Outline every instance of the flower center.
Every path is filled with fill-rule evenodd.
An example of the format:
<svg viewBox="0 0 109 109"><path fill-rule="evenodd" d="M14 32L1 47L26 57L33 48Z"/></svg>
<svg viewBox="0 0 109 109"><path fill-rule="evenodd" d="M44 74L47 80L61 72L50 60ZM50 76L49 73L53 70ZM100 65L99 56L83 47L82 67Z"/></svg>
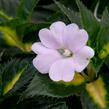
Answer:
<svg viewBox="0 0 109 109"><path fill-rule="evenodd" d="M59 49L59 51L58 49L59 53L65 57L70 57L74 54L69 50L67 49Z"/></svg>

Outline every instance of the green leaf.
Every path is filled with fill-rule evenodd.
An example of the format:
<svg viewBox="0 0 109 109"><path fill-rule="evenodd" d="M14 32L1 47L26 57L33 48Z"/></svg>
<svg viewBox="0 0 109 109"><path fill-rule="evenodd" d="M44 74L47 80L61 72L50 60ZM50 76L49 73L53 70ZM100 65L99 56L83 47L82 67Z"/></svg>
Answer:
<svg viewBox="0 0 109 109"><path fill-rule="evenodd" d="M100 31L97 37L97 50L100 58L102 59L107 57L109 53L109 36L108 38L109 34L109 27L103 28L105 27L101 27Z"/></svg>
<svg viewBox="0 0 109 109"><path fill-rule="evenodd" d="M68 108L65 101L63 100L58 99L56 98L42 97L37 97L35 100L37 104L36 105L37 108L39 109L68 109ZM33 99L34 99L34 98L33 97ZM40 100L40 101L39 102L39 100ZM40 108L38 108L38 107L39 107Z"/></svg>
<svg viewBox="0 0 109 109"><path fill-rule="evenodd" d="M96 77L97 76L104 62L103 60L102 60L97 56L96 55L93 59L93 65L95 69L96 73Z"/></svg>
<svg viewBox="0 0 109 109"><path fill-rule="evenodd" d="M45 109L51 108L49 109L68 109L68 108L65 103L58 103L56 104L52 104L48 106L46 106ZM42 108L43 109L45 107ZM47 108L47 107L48 107L48 108Z"/></svg>
<svg viewBox="0 0 109 109"><path fill-rule="evenodd" d="M103 13L102 18L100 24L101 22L101 26L106 27L108 27L109 25L109 13L107 8L106 7Z"/></svg>
<svg viewBox="0 0 109 109"><path fill-rule="evenodd" d="M99 33L97 37L97 47L98 51L97 49L100 58L103 59L107 57L109 53L109 36L108 38L109 32L109 13L107 9L108 8L106 8L103 13L103 15L101 21L101 27Z"/></svg>
<svg viewBox="0 0 109 109"><path fill-rule="evenodd" d="M44 96L36 96L28 99L24 99L24 100L19 102L19 106L20 104L19 108L22 109L26 109L28 106L28 109L37 109L35 108L40 109L68 109L68 105L67 107L68 104L67 104L65 99L60 99Z"/></svg>
<svg viewBox="0 0 109 109"><path fill-rule="evenodd" d="M29 60L15 60L17 59L13 60L1 66L2 67L1 72L2 76L1 74L2 82L1 86L2 88L2 92L1 90L2 95L4 95L11 91L12 92L16 92L14 91L18 90L26 84L31 78L34 73L34 70L31 70L34 68L30 67L30 66L28 61L31 61Z"/></svg>
<svg viewBox="0 0 109 109"><path fill-rule="evenodd" d="M86 84L85 88L81 91L81 100L83 108L84 109L108 109L107 102L108 102L107 99L107 90L104 82L102 78L103 77L99 77L97 80Z"/></svg>
<svg viewBox="0 0 109 109"><path fill-rule="evenodd" d="M25 26L25 30L24 33L27 34L30 32L36 31L40 29L48 27L50 24L51 23L46 22L43 22L39 23L36 24L34 23L29 23L21 26Z"/></svg>
<svg viewBox="0 0 109 109"><path fill-rule="evenodd" d="M0 0L0 10L2 10L8 15L15 16L16 14L17 6L19 5L19 1L21 0Z"/></svg>
<svg viewBox="0 0 109 109"><path fill-rule="evenodd" d="M41 1L38 6L39 7L36 7L35 11L33 13L32 18L32 22L36 23L45 22L50 22L48 23L52 22L51 23L54 21L59 20L59 19L61 15L62 14L60 14L56 16L53 14L57 13L57 9L56 11L57 8L55 4L53 3L52 3L45 5L42 3L41 5ZM50 17L54 16L54 19L49 19ZM55 19L55 17L56 17L56 18Z"/></svg>
<svg viewBox="0 0 109 109"><path fill-rule="evenodd" d="M0 9L0 20L1 22L6 21L12 20L14 18L12 17L11 17L6 14L2 11Z"/></svg>
<svg viewBox="0 0 109 109"><path fill-rule="evenodd" d="M83 108L84 109L108 109L109 107L109 93L108 95L109 89L109 85L108 87L109 81L108 82L109 78L109 75L108 70L103 71L105 70L103 69L106 69L106 65L105 67L104 65L102 70L100 70L100 74L97 80L94 81L86 84L86 85L81 92L81 100Z"/></svg>
<svg viewBox="0 0 109 109"><path fill-rule="evenodd" d="M106 65L108 68L109 70L109 54L105 59L104 61Z"/></svg>
<svg viewBox="0 0 109 109"><path fill-rule="evenodd" d="M30 52L31 50L32 43L31 42L27 43L23 43L22 41L18 36L15 29L5 26L0 26L0 34L1 32L0 37L0 39L2 46L3 44L2 45L3 41L5 45L6 44L9 46L17 47L23 51L24 52Z"/></svg>
<svg viewBox="0 0 109 109"><path fill-rule="evenodd" d="M26 89L26 84L30 83L29 82L33 77L35 73L35 69L34 69L32 64L31 64L29 65L28 65L27 69L26 69L24 73L23 71L23 73L18 81L11 91L11 93L16 92L16 91L22 89L20 88L25 87ZM28 61L29 61L29 60L28 59Z"/></svg>
<svg viewBox="0 0 109 109"><path fill-rule="evenodd" d="M81 84L84 82L80 83L77 83L80 85L75 84L75 81L74 84L72 83L73 81L69 84L69 83L67 84L66 82L66 84L62 82L55 82L51 80L50 79L48 76L49 75L45 75L39 74L37 71L36 74L32 81L31 82L31 83L28 87L26 91L25 91L23 95L24 99L26 96L27 98L31 96L41 95L44 96L59 97L66 97L74 94L79 92L81 90L82 86Z"/></svg>
<svg viewBox="0 0 109 109"><path fill-rule="evenodd" d="M99 23L91 12L92 11L90 11L82 4L83 3L78 0L76 0L78 6L81 14L81 21L83 25L83 29L84 27L85 29L89 34L89 40L90 38L89 42L89 46L90 44L93 48L94 46L95 48L97 35L98 33L100 28L100 24Z"/></svg>
<svg viewBox="0 0 109 109"><path fill-rule="evenodd" d="M1 37L0 38L1 38L6 41L7 44L11 46L18 46L22 43L18 44L20 41L18 38L15 30L9 27L5 26L0 26L0 30L1 36L0 34Z"/></svg>
<svg viewBox="0 0 109 109"><path fill-rule="evenodd" d="M76 12L75 12L69 8L66 7L62 4L61 3L54 0L55 4L59 7L63 14L64 13L72 23L76 23L81 26L80 18L80 14Z"/></svg>
<svg viewBox="0 0 109 109"><path fill-rule="evenodd" d="M1 51L0 49L0 63L2 61L2 57L5 51L3 48Z"/></svg>
<svg viewBox="0 0 109 109"><path fill-rule="evenodd" d="M17 17L23 22L31 20L30 19L34 8L39 1L40 0L21 0L21 2L18 8L17 13Z"/></svg>
<svg viewBox="0 0 109 109"><path fill-rule="evenodd" d="M4 86L3 95L4 95L10 91L19 79L20 78L22 74L25 70L27 66L25 67L16 73L15 77L14 75L13 77L9 83L7 83L5 87Z"/></svg>
<svg viewBox="0 0 109 109"><path fill-rule="evenodd" d="M54 106L51 106L51 109L68 109L68 106L67 108L66 103L60 103L58 104L54 104Z"/></svg>

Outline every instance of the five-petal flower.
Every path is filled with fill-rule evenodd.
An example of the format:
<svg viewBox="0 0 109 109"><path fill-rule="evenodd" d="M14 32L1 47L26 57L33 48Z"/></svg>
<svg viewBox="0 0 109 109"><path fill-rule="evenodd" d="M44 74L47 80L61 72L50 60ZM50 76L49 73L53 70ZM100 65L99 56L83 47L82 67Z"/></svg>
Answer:
<svg viewBox="0 0 109 109"><path fill-rule="evenodd" d="M49 73L49 77L54 81L58 81L62 80L66 82L72 81L75 73L76 72L81 72L86 68L90 61L90 60L94 55L94 50L88 46L86 45L88 40L88 36L87 32L83 29L79 29L79 28L76 24L72 23L73 24L66 25L62 22L61 21L57 21L51 25L49 29L45 28L40 30L39 33L39 37L41 41L42 42L37 42L32 45L32 50L37 54L38 54L34 60L33 58L33 65L37 68L40 73L44 74Z"/></svg>

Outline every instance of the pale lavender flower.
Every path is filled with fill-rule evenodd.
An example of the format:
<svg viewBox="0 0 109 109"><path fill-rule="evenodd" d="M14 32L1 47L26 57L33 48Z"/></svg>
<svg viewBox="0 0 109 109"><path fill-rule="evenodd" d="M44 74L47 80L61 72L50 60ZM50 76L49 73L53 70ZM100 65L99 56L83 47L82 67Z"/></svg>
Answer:
<svg viewBox="0 0 109 109"><path fill-rule="evenodd" d="M75 72L81 72L86 68L90 61L90 60L94 55L94 50L88 46L86 44L88 39L88 35L86 31L83 29L79 29L79 28L76 24L72 23L73 24L66 25L62 22L61 21L57 21L52 24L49 29L45 28L40 30L39 33L39 37L41 41L42 42L37 42L32 45L32 50L37 54L38 54L34 60L33 59L33 64L38 71L43 74L47 74L48 73L51 80L55 81L59 81L61 80L67 82L73 80Z"/></svg>

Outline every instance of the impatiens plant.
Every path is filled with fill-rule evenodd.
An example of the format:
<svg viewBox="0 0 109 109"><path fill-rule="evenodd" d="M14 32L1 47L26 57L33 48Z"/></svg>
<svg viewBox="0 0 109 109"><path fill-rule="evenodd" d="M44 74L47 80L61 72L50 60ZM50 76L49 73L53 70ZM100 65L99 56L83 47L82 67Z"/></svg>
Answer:
<svg viewBox="0 0 109 109"><path fill-rule="evenodd" d="M75 72L82 72L86 67L89 63L91 58L94 56L94 51L88 46L86 46L87 40L88 40L88 36L87 32L83 29L79 29L79 27L75 24L73 23L66 26L63 22L59 21L54 23L50 26L50 30L46 28L39 31L39 35L41 42L37 42L32 45L32 50L39 55L33 60L33 64L38 70L40 72L43 74L49 73L50 78L55 81L59 81L62 80L66 82L73 80Z"/></svg>
<svg viewBox="0 0 109 109"><path fill-rule="evenodd" d="M52 1L47 0L46 3L42 0L0 0L0 109L65 109L109 109L109 23L108 0L106 3L102 0L90 1L90 5L88 1L78 0L70 1L72 0L50 0Z"/></svg>

